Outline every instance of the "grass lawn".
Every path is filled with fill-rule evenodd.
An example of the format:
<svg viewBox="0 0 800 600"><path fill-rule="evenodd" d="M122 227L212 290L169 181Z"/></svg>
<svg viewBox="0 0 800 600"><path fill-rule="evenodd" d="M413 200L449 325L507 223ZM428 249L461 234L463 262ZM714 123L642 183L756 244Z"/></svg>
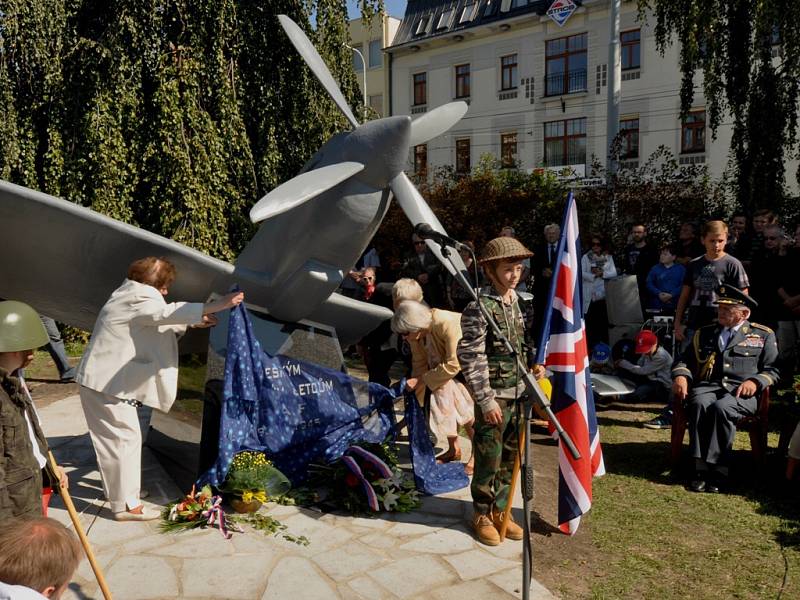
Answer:
<svg viewBox="0 0 800 600"><path fill-rule="evenodd" d="M757 469L752 462L747 434L737 434L731 493L717 495L691 493L684 487L688 472L674 479L668 473L669 430L653 431L639 427L636 422L654 416L651 406L632 407L615 403L607 410L598 413L607 474L594 482L594 507L585 523L590 527L592 544L598 551L601 565L596 565L589 598L720 598L800 598L800 495L798 487L791 489L783 484L780 471L784 463L773 453L765 469ZM777 448L777 434L770 434L770 448Z"/></svg>

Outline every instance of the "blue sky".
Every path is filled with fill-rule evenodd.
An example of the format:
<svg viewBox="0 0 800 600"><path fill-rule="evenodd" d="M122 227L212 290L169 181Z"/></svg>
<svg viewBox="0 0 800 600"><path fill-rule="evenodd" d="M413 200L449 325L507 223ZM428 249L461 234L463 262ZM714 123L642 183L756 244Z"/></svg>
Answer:
<svg viewBox="0 0 800 600"><path fill-rule="evenodd" d="M384 0L384 5L388 14L395 17L402 18L405 12L406 0ZM360 4L359 0L347 0L348 12L351 19L360 16Z"/></svg>

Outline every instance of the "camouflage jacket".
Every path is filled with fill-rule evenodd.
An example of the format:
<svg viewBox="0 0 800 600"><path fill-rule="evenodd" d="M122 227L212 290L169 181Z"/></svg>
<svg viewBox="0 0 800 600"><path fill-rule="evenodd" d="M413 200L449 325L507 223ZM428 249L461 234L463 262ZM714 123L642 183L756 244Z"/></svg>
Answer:
<svg viewBox="0 0 800 600"><path fill-rule="evenodd" d="M42 454L47 455L48 446L29 398L20 379L0 368L0 520L23 515L40 516L42 511L42 471L34 455L25 415L27 413L39 444Z"/></svg>
<svg viewBox="0 0 800 600"><path fill-rule="evenodd" d="M499 389L514 388L519 384L515 362L501 342L496 339L478 305L473 301L463 311L461 319L462 337L459 343L457 352L461 369L472 397L483 413L487 412L497 407L496 396ZM501 330L516 348L525 363L531 365L532 355L528 343L527 328L524 321L529 317L531 302L523 301L515 294L512 304L506 306L492 288L486 288L481 291L480 299L490 314L500 311L496 319Z"/></svg>

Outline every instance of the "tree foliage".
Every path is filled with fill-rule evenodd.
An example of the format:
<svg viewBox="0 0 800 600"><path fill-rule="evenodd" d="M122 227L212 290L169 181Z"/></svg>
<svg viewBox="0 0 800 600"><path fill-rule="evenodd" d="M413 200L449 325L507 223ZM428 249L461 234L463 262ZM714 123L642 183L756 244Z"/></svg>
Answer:
<svg viewBox="0 0 800 600"><path fill-rule="evenodd" d="M682 166L666 147L660 147L635 169L622 169L612 175L594 158L590 176L612 183L575 189L582 241L586 243L592 235L602 234L619 250L627 243L631 225L639 222L647 224L652 241L674 241L681 223L685 221L699 222L708 218L729 218L732 212L725 180L712 181L705 166ZM542 242L544 225L561 222L570 182L558 179L551 171L524 172L518 169L501 168L500 162L491 155L483 155L475 169L468 175L457 174L450 168L438 169L430 184L422 182L419 187L448 233L456 239L472 241L478 250L490 239L497 236L504 225L511 225L524 243L532 245ZM393 204L376 236L375 244L380 254L396 265L410 251L411 225L400 209Z"/></svg>
<svg viewBox="0 0 800 600"><path fill-rule="evenodd" d="M676 38L680 46L680 68L682 72L681 103L684 114L691 108L695 93L695 74L701 70L703 77L702 88L711 130L716 131L728 113L734 119L731 157L735 167L736 192L743 207L749 211L761 206L780 209L785 195L785 159L796 152L798 104L800 89L800 3L792 0L637 0L642 19L653 11L657 43L662 51Z"/></svg>
<svg viewBox="0 0 800 600"><path fill-rule="evenodd" d="M348 125L301 60L278 24L277 14L286 13L304 28L330 67L349 103L358 104L358 93L349 50L341 44L348 39L346 6L342 0L273 0L267 3L232 0L81 0L0 0L0 141L0 178L56 195L226 259L233 258L253 233L246 212L261 195L294 175L321 144ZM372 11L378 2L369 2L365 10Z"/></svg>

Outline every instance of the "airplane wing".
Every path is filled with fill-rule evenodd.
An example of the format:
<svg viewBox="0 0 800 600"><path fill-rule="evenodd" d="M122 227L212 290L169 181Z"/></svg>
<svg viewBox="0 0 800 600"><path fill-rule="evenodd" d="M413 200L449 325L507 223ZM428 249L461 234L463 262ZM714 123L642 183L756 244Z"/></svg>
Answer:
<svg viewBox="0 0 800 600"><path fill-rule="evenodd" d="M170 298L204 303L212 292L225 293L236 282L245 292L247 301L263 306L269 295L269 274L242 269L166 238L121 222L70 202L0 180L0 298L20 300L30 304L40 312L66 324L91 331L99 311L110 295L123 281L130 263L145 256L164 256L176 265L177 278L170 290ZM342 343L354 343L392 314L370 305L334 294L307 318L336 328ZM183 350L205 351L203 332L191 332L181 344Z"/></svg>
<svg viewBox="0 0 800 600"><path fill-rule="evenodd" d="M215 259L181 244L116 220L70 202L0 180L0 297L24 301L35 307L38 311L64 323L91 331L99 310L112 292L125 278L129 264L139 258L152 255L166 257L175 264L178 276L170 295L185 301L204 301L218 278L231 274L234 269L231 264Z"/></svg>

